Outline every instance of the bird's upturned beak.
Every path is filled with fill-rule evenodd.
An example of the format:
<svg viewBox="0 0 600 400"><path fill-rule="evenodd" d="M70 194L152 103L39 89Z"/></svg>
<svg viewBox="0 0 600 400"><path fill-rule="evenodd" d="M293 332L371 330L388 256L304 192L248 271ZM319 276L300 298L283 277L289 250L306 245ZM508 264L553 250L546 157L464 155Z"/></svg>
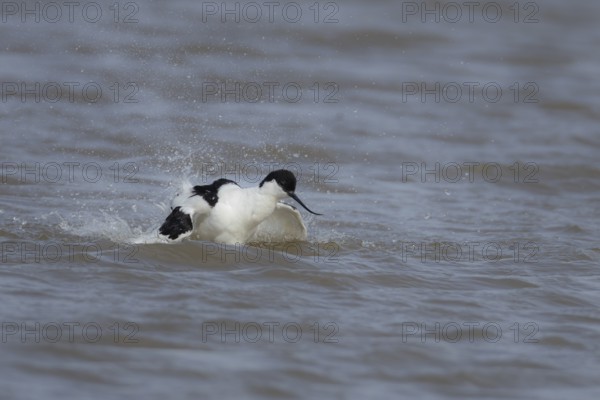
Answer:
<svg viewBox="0 0 600 400"><path fill-rule="evenodd" d="M310 210L299 198L294 192L288 192L287 194L309 212L315 215L324 215L322 214L316 213Z"/></svg>

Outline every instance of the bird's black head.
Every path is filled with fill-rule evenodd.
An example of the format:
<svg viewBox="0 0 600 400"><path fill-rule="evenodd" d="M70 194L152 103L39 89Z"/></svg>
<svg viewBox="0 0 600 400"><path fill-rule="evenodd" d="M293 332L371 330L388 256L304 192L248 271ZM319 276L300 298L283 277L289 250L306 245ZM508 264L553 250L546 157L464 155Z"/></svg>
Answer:
<svg viewBox="0 0 600 400"><path fill-rule="evenodd" d="M296 183L297 183L296 178L293 173L288 170L282 170L277 170L270 173L266 176L264 180L260 183L259 187L261 187L266 183L271 181L275 181L280 188L290 197L296 201L309 212L316 215L323 215L314 212L309 209L299 198L295 193Z"/></svg>
<svg viewBox="0 0 600 400"><path fill-rule="evenodd" d="M294 193L296 186L296 179L294 175L291 171L282 169L271 172L267 175L264 180L260 183L259 187L262 187L264 183L271 181L275 181L282 189L286 194Z"/></svg>

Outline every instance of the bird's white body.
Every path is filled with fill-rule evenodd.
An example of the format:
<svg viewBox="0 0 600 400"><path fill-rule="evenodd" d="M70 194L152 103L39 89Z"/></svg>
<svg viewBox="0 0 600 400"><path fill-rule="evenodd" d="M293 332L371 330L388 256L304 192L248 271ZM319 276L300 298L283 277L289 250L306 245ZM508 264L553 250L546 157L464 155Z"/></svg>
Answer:
<svg viewBox="0 0 600 400"><path fill-rule="evenodd" d="M286 194L279 196L275 195L274 191L266 190L266 185L261 188L241 188L234 184L228 184L221 187L219 191L219 200L210 213L203 215L198 215L197 235L200 239L229 244L246 243L254 234L258 225L266 219L275 211L278 200ZM275 185L269 182L268 186Z"/></svg>
<svg viewBox="0 0 600 400"><path fill-rule="evenodd" d="M296 179L289 171L279 170L272 178L270 174L258 187L242 188L232 181L223 180L214 181L212 185L200 186L186 185L172 201L172 212L160 229L160 235L172 241L179 241L191 235L199 239L228 244L246 243L256 241L273 241L306 240L307 232L300 214L295 208L278 201L287 196L292 197L305 207L294 193Z"/></svg>

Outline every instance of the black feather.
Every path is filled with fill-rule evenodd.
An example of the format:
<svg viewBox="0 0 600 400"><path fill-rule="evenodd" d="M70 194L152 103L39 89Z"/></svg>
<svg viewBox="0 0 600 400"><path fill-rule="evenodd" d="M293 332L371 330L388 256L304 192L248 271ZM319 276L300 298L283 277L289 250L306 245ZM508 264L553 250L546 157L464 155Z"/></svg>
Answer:
<svg viewBox="0 0 600 400"><path fill-rule="evenodd" d="M181 207L177 207L172 210L171 214L167 217L165 221L159 229L159 232L163 235L168 236L169 239L174 240L178 238L179 236L192 230L193 228L192 221L190 215L181 211Z"/></svg>

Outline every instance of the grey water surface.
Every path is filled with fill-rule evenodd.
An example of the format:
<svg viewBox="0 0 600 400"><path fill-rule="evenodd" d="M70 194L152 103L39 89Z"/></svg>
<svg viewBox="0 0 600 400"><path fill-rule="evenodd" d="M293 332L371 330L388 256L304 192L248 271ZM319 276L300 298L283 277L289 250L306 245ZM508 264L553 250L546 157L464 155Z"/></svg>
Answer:
<svg viewBox="0 0 600 400"><path fill-rule="evenodd" d="M221 2L140 0L129 2L3 2L0 24L0 310L0 397L8 399L233 398L391 398L588 399L600 396L600 244L600 79L600 3L589 1L480 2L478 6L446 1ZM287 168L299 175L297 194L322 217L302 212L310 234L306 242L227 246L192 239L176 244L152 243L153 233L168 213L169 203L183 180L205 185L222 176L251 187L276 168Z"/></svg>

